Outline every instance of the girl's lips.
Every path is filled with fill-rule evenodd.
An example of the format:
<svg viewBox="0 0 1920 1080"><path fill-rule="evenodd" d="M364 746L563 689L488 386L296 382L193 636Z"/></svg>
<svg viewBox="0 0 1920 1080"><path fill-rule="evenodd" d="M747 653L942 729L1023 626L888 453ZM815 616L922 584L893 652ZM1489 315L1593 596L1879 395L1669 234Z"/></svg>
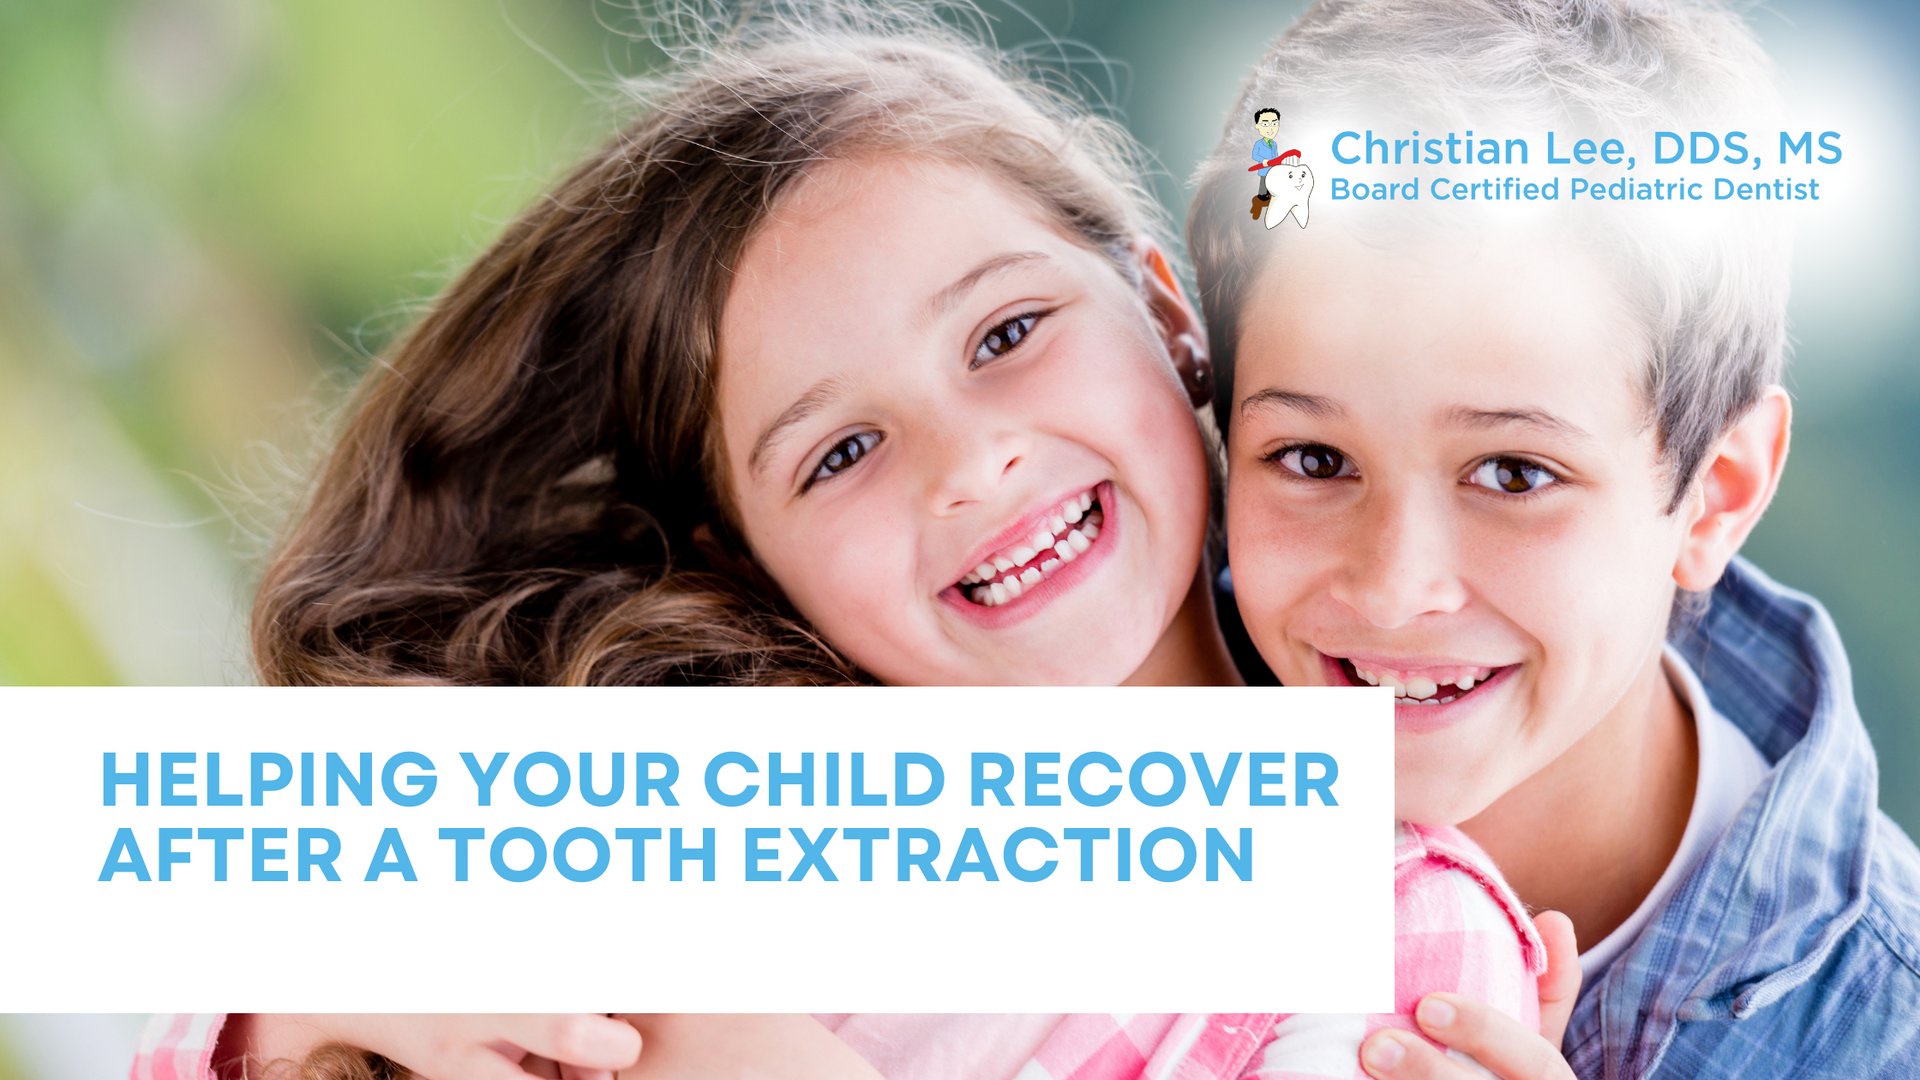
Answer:
<svg viewBox="0 0 1920 1080"><path fill-rule="evenodd" d="M1425 704L1407 697L1395 697L1395 726L1398 731L1410 733L1426 733L1444 729L1467 718L1486 699L1492 697L1521 665L1516 663L1492 668L1490 673L1464 692L1449 686L1437 692ZM1329 685L1370 686L1359 678L1352 661L1321 653L1322 664Z"/></svg>
<svg viewBox="0 0 1920 1080"><path fill-rule="evenodd" d="M1111 481L1103 481L1094 488L1096 504L1103 514L1096 538L1085 551L1049 571L1040 581L1024 588L1020 595L989 607L969 599L961 590L967 586L957 583L941 590L938 596L940 602L970 623L988 629L996 629L1022 622L1035 615L1084 580L1106 561L1122 528L1117 502Z"/></svg>

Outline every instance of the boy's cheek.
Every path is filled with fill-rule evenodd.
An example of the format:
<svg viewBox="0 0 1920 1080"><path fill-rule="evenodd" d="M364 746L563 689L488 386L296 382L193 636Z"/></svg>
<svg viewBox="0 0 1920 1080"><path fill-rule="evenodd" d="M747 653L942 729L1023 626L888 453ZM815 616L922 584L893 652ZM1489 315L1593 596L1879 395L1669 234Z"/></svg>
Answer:
<svg viewBox="0 0 1920 1080"><path fill-rule="evenodd" d="M1249 522L1229 517L1229 559L1236 603L1251 640L1275 675L1288 685L1317 685L1326 681L1311 647L1301 642L1290 642L1287 632L1292 593L1299 584L1291 577L1286 545L1270 533L1264 533Z"/></svg>

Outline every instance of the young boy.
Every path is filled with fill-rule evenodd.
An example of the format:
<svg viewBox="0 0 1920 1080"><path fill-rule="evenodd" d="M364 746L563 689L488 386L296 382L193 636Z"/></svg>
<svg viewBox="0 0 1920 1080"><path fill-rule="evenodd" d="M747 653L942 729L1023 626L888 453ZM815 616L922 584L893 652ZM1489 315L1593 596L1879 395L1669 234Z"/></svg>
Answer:
<svg viewBox="0 0 1920 1080"><path fill-rule="evenodd" d="M1216 413L1227 434L1229 555L1236 601L1253 641L1283 683L1395 686L1399 816L1422 824L1458 824L1491 854L1525 903L1572 916L1586 978L1562 1047L1573 1072L1590 1077L1920 1076L1920 855L1876 806L1876 763L1852 699L1846 657L1826 612L1736 557L1774 492L1787 452L1791 410L1781 382L1787 266L1778 217L1712 205L1435 202L1435 178L1466 183L1514 170L1476 169L1473 157L1373 174L1426 187L1416 201L1333 204L1306 231L1271 233L1245 221L1240 116L1270 104L1321 138L1364 130L1342 153L1385 133L1530 135L1539 158L1544 131L1651 146L1653 130L1764 128L1772 95L1764 55L1740 18L1711 3L1351 0L1317 6L1267 52L1201 178L1187 225L1218 371ZM1470 1003L1420 1011L1423 1028L1451 1046L1473 1028L1479 1060L1511 1078L1530 1048ZM1378 1077L1466 1075L1420 1040L1387 1031L1368 1040L1362 1062ZM1599 178L1626 173L1618 161L1560 175Z"/></svg>

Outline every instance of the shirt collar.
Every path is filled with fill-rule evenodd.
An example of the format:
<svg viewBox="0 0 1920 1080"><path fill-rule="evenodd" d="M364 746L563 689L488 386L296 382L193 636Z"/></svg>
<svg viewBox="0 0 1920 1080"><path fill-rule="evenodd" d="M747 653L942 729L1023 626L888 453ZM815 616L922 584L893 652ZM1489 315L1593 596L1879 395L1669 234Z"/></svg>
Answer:
<svg viewBox="0 0 1920 1080"><path fill-rule="evenodd" d="M1564 1044L1579 1074L1646 1075L1656 1067L1678 1021L1743 1019L1786 995L1819 969L1865 908L1876 804L1877 764L1853 699L1849 666L1832 620L1815 599L1779 585L1744 560L1736 559L1713 591L1707 611L1676 629L1672 642L1699 676L1716 708L1743 731L1774 768L1640 938L1582 994Z"/></svg>

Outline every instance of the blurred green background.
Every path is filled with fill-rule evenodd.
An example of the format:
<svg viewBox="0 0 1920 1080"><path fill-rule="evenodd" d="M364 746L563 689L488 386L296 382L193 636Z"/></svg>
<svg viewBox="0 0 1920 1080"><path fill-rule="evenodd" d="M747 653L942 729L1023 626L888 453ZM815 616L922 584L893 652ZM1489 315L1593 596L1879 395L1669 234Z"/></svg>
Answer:
<svg viewBox="0 0 1920 1080"><path fill-rule="evenodd" d="M290 477L308 455L316 422L399 326L570 160L613 130L610 84L656 58L632 37L631 5L574 0L0 0L0 684L246 682L244 623L252 565L271 536ZM1854 211L1836 210L1800 242L1792 313L1799 422L1792 461L1778 501L1748 550L1761 566L1831 606L1854 658L1860 704L1882 755L1882 804L1912 832L1920 832L1920 696L1899 689L1920 658L1920 469L1920 364L1914 363L1920 244L1911 191L1919 18L1909 4L1783 0L1751 15L1776 56L1795 104L1845 134L1854 169L1880 185ZM1019 9L982 0L1000 43L1061 51L1160 158L1155 185L1177 219L1185 207L1184 179L1213 140L1238 80L1300 3L1033 0ZM1057 36L1090 45L1106 62L1047 40Z"/></svg>

